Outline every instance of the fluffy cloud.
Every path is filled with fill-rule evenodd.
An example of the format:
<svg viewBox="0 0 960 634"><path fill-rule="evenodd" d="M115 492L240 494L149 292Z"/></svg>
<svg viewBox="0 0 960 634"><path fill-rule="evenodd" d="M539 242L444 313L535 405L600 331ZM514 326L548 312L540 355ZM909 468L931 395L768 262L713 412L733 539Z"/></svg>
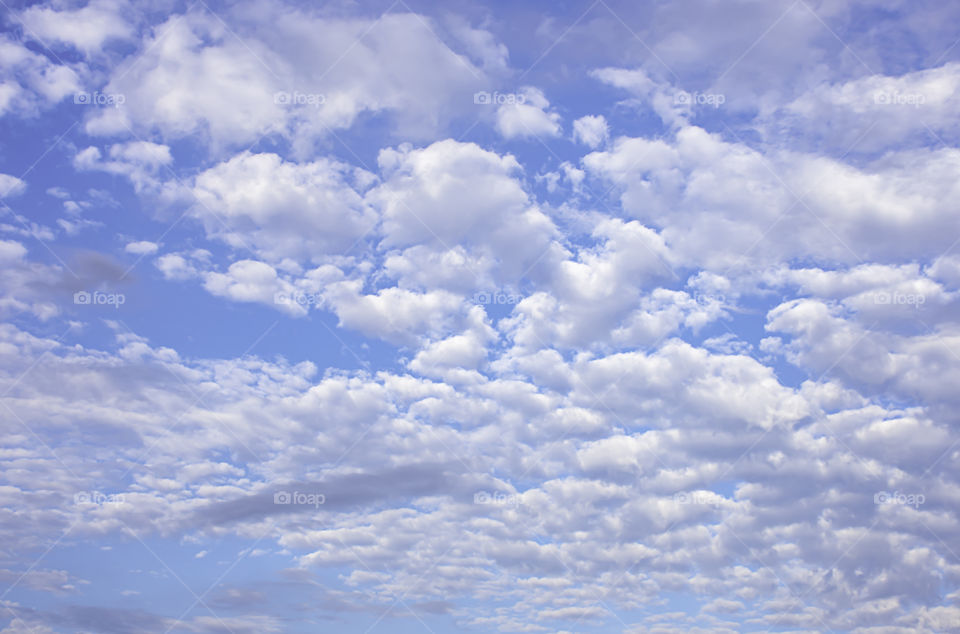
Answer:
<svg viewBox="0 0 960 634"><path fill-rule="evenodd" d="M418 293L398 288L386 288L374 294L361 294L361 282L345 281L331 285L326 294L342 325L358 330L364 333L398 343L414 343L420 338L438 338L455 328L454 324L460 317L463 308L461 299L455 295L442 291L433 291Z"/></svg>
<svg viewBox="0 0 960 634"><path fill-rule="evenodd" d="M134 34L133 26L121 15L129 12L130 8L124 0L93 0L84 7L72 10L58 10L38 5L29 8L22 13L20 18L29 37L34 37L42 43L49 41L68 44L89 55L99 51L108 42L115 40L131 40Z"/></svg>
<svg viewBox="0 0 960 634"><path fill-rule="evenodd" d="M138 255L149 255L155 253L159 248L156 243L148 241L135 241L127 244L124 249L126 252Z"/></svg>
<svg viewBox="0 0 960 634"><path fill-rule="evenodd" d="M22 243L14 240L0 240L0 263L2 263L0 303L0 313L11 318L23 312L29 312L42 321L48 320L60 312L55 296L63 281L62 271L57 268L30 261L27 257L28 251Z"/></svg>
<svg viewBox="0 0 960 634"><path fill-rule="evenodd" d="M208 235L224 241L236 248L252 248L267 259L277 261L287 258L304 261L319 260L325 256L346 254L376 227L377 217L353 187L364 183L370 175L339 162L323 159L307 163L286 162L275 154L258 154L242 153L197 175L193 189L196 202L193 213L202 221Z"/></svg>
<svg viewBox="0 0 960 634"><path fill-rule="evenodd" d="M919 257L948 250L954 240L948 235L949 211L942 203L954 194L958 155L954 149L904 151L887 155L860 168L820 156L788 152L766 155L739 142L729 142L698 127L683 127L672 141L638 138L619 138L611 150L589 154L584 159L585 168L619 188L624 211L660 229L665 240L684 261L720 271L754 269L804 255L822 260L858 263L867 257L887 261Z"/></svg>
<svg viewBox="0 0 960 634"><path fill-rule="evenodd" d="M952 107L960 93L960 64L953 62L937 67L910 72L898 76L872 75L837 84L821 84L776 111L762 125L770 137L800 137L808 143L815 142L818 148L828 147L838 152L875 152L893 147L903 148L905 141L911 145L925 146L930 137L956 140L959 131Z"/></svg>
<svg viewBox="0 0 960 634"><path fill-rule="evenodd" d="M383 184L371 190L368 199L383 213L382 247L403 249L424 245L434 252L448 252L453 257L457 247L463 247L467 256L458 258L462 266L470 268L472 257L481 258L480 262L498 260L498 270L475 269L471 271L479 287L492 276L495 283L516 282L523 274L536 275L535 267L542 261L550 262L556 230L551 220L535 206L519 181L520 166L512 155L502 156L473 144L444 140L421 149L406 147L381 151L378 161L384 178ZM409 257L420 258L427 254L413 249ZM403 265L395 261L394 270L401 270Z"/></svg>
<svg viewBox="0 0 960 634"><path fill-rule="evenodd" d="M114 75L103 91L126 95L125 107L99 113L88 121L87 130L94 134L119 134L129 126L144 131L155 130L170 139L201 133L217 148L246 146L265 135L279 134L290 138L304 154L312 149L312 138L326 136L333 130L350 127L362 113L392 113L406 136L416 138L434 132L447 118L472 106L472 94L488 81L484 70L437 38L429 18L413 14L387 14L376 20L321 17L291 7L259 5L238 18L231 29L215 16L200 11L171 17L143 40L140 53ZM479 30L458 28L455 32L469 39L468 48L485 58L496 45ZM427 75L418 71L427 65L433 70Z"/></svg>
<svg viewBox="0 0 960 634"><path fill-rule="evenodd" d="M18 195L24 191L26 187L26 183L22 179L6 174L0 173L0 199Z"/></svg>
<svg viewBox="0 0 960 634"><path fill-rule="evenodd" d="M956 90L955 7L925 3L708 2L594 5L578 18L557 7L531 17L514 7L382 14L345 4L316 9L246 1L173 13L107 0L40 4L18 11L26 43L0 37L0 112L13 117L0 185L8 206L0 225L0 428L0 574L7 631L312 631L320 621L346 632L396 628L415 617L432 630L690 632L789 631L948 631L957 623L960 571L952 545L960 536L957 460L960 275L955 209L960 161L952 103ZM80 88L123 97L123 103L55 104ZM520 93L475 104L476 93L518 84Z"/></svg>
<svg viewBox="0 0 960 634"><path fill-rule="evenodd" d="M74 158L74 166L79 170L98 170L127 177L138 191L156 188L167 177L163 170L169 166L173 160L168 146L145 141L130 141L132 142L114 144L108 147L106 158L97 146L90 146L78 152Z"/></svg>
<svg viewBox="0 0 960 634"><path fill-rule="evenodd" d="M549 287L520 301L514 314L504 322L519 346L537 348L554 345L579 347L608 341L611 337L621 343L654 342L675 329L685 319L682 314L696 308L696 303L684 294L665 291L642 300L645 306L637 307L645 291L653 290L661 282L677 279L677 275L668 262L670 255L660 235L636 221L626 223L609 218L595 227L592 237L599 242L598 247L581 249L575 258L559 262L551 277ZM658 325L646 321L665 317L656 304L672 313L673 317ZM654 318L650 309L660 314Z"/></svg>
<svg viewBox="0 0 960 634"><path fill-rule="evenodd" d="M574 121L573 126L574 137L577 141L586 145L591 148L596 148L606 141L609 135L609 126L605 118L601 115L589 115L580 118Z"/></svg>
<svg viewBox="0 0 960 634"><path fill-rule="evenodd" d="M68 95L75 94L80 90L80 74L71 67L55 63L45 56L34 52L5 34L0 39L0 107L0 116L10 113L21 115L32 115L58 102Z"/></svg>
<svg viewBox="0 0 960 634"><path fill-rule="evenodd" d="M770 369L747 357L714 355L674 340L649 353L618 354L572 363L576 388L557 392L516 379L451 376L459 388L411 375L317 377L314 365L247 360L182 360L134 335L118 334L115 353L59 344L6 327L1 332L5 346L18 352L5 374L36 363L34 379L17 387L7 404L28 425L51 421L40 433L56 448L61 462L30 449L27 435L6 435L7 449L32 458L10 485L48 531L76 522L77 535L102 535L128 527L138 533L190 530L206 551L214 534L270 534L305 577L361 559L370 563L339 581L343 606L357 609L371 601L382 610L417 577L437 568L433 582L415 588L409 601L446 601L458 620L483 625L486 612L470 605L477 583L498 598L503 624L609 616L590 611L600 597L611 611L652 605L661 592L713 588L715 598L703 605L704 613L731 614L765 608L765 619L804 624L775 579L784 578L818 610L815 622L864 625L872 618L842 609L866 582L866 591L923 601L925 586L896 584L899 574L933 582L937 568L956 580L935 537L923 532L922 521L946 536L957 529L941 468L924 487L928 501L917 509L873 504L879 489L913 491L919 484L900 469L934 453L947 432L914 414L855 403L827 412L816 404L831 386L808 384L800 391L780 385ZM135 457L148 448L151 467L134 466L129 485L121 488L95 466L104 457L84 456L71 443L101 434L115 438L108 455ZM429 346L411 366L414 371L476 366L482 356L470 334ZM273 492L286 489L327 491L324 509L274 505ZM79 490L114 490L123 502L62 504ZM306 467L320 460L335 464L313 480L303 478ZM211 459L225 445L247 456L244 461ZM9 544L27 518L5 523ZM730 478L740 483L728 494L710 488ZM46 470L43 496L30 473ZM862 558L859 548L884 551L881 559ZM77 426L74 421L94 416L99 426ZM837 586L823 587L823 574L834 574ZM521 489L509 484L520 477L532 482ZM909 623L933 617L915 610ZM408 542L417 544L418 557L409 557ZM309 518L322 511L322 526Z"/></svg>
<svg viewBox="0 0 960 634"><path fill-rule="evenodd" d="M501 135L508 139L519 137L557 136L561 133L560 122L560 115L554 112L548 112L549 103L541 90L531 87L526 87L516 95L509 95L515 98L512 103L510 102L499 105L496 116L496 126Z"/></svg>

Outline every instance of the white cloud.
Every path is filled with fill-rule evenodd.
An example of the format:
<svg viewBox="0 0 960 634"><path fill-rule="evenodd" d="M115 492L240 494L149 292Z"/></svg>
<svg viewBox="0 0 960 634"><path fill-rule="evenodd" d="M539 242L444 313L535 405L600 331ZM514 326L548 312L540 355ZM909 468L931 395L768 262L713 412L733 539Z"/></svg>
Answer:
<svg viewBox="0 0 960 634"><path fill-rule="evenodd" d="M26 188L26 184L22 179L6 174L0 173L0 199L21 194Z"/></svg>
<svg viewBox="0 0 960 634"><path fill-rule="evenodd" d="M127 97L122 108L83 107L87 132L116 137L92 146L70 131L28 177L47 188L63 149L76 167L128 178L140 199L79 188L84 175L23 197L0 225L0 374L9 423L0 436L0 540L11 554L0 575L46 593L78 593L78 602L7 603L24 621L10 628L95 630L280 631L308 604L310 620L389 612L401 595L412 612L444 615L451 627L510 631L601 630L616 622L625 632L732 632L752 629L947 631L957 619L960 572L949 546L960 532L956 437L960 351L960 256L954 255L960 154L953 146L957 64L939 61L955 10L945 5L934 18L855 5L688 1L599 8L577 22L540 17L516 53L497 38L506 21L396 14L350 17L347 5L315 9L254 2L143 21L141 8L94 0L28 8L22 13L55 47L41 54L0 37L0 112L32 117L84 82ZM210 605L247 606L260 616L198 617L180 624L145 609L93 608L75 561L63 570L34 570L18 553L43 552L67 531L102 555L127 531L189 549L202 569L219 564L235 539L265 574L211 591ZM590 109L646 135L614 138L600 114L561 123L568 106L525 87L522 102L485 109L497 130L464 131L479 112L472 95L516 77L507 60L542 51L540 39L557 45L526 75L557 93L596 89ZM166 347L171 326L145 302L175 291L180 282L206 291L189 309L209 311ZM73 304L75 290L102 288L124 275L131 293L125 307L98 313ZM137 275L100 253L78 248L84 239L150 258ZM123 582L124 596L152 596L162 579L142 571ZM211 322L243 357L205 358ZM301 320L274 330L230 319L263 312ZM677 99L681 89L723 92L723 109ZM129 215L142 206L171 231L154 243L133 238L160 234ZM281 491L324 492L323 505L276 504ZM879 89L895 99L923 93L924 104L863 102ZM110 236L79 232L122 209ZM849 157L836 150L873 124L878 129ZM0 174L0 191L23 192L25 182ZM30 218L50 208L57 232ZM603 105L611 87L624 92L625 102ZM537 139L551 139L563 157L546 154ZM443 138L460 132L490 145ZM634 69L603 66L627 58ZM350 355L349 371L330 360Z"/></svg>
<svg viewBox="0 0 960 634"><path fill-rule="evenodd" d="M814 149L827 147L840 152L874 152L885 149L928 144L932 136L956 141L960 130L955 114L955 105L960 93L960 63L950 62L938 67L924 69L893 76L875 74L839 83L819 84L759 122L768 137L815 140Z"/></svg>
<svg viewBox="0 0 960 634"><path fill-rule="evenodd" d="M525 87L518 94L512 103L505 103L498 106L496 117L496 128L502 136L508 139L520 137L559 136L561 132L560 122L561 118L557 112L548 112L549 102L540 89L533 87Z"/></svg>
<svg viewBox="0 0 960 634"><path fill-rule="evenodd" d="M530 295L518 303L514 313L503 322L518 346L535 349L552 346L573 347L588 346L613 339L632 344L641 340L652 343L672 330L684 320L683 314L696 305L685 293L667 293L671 298L653 296L653 304L677 305L666 309L673 317L658 325L640 323L643 319L639 313L654 307L651 303L630 315L640 301L644 290L653 290L659 282L675 279L676 275L669 262L670 255L660 235L636 221L625 223L614 218L598 222L591 237L599 244L593 248L581 248L576 257L557 263L544 290Z"/></svg>
<svg viewBox="0 0 960 634"><path fill-rule="evenodd" d="M198 270L194 263L191 259L181 254L172 253L159 256L154 263L166 279L177 280L188 280L198 275Z"/></svg>
<svg viewBox="0 0 960 634"><path fill-rule="evenodd" d="M0 36L0 116L11 113L23 116L35 114L68 96L77 93L80 89L80 75L72 68L52 62L46 56L34 52L8 36Z"/></svg>
<svg viewBox="0 0 960 634"><path fill-rule="evenodd" d="M444 291L433 291L418 293L398 288L386 288L374 294L361 294L361 283L356 281L343 281L330 286L324 294L343 326L396 343L412 344L423 338L437 338L457 329L457 325L463 318L464 307L460 297Z"/></svg>
<svg viewBox="0 0 960 634"><path fill-rule="evenodd" d="M148 241L135 241L127 244L124 248L125 252L137 255L149 255L157 252L159 247L156 243Z"/></svg>
<svg viewBox="0 0 960 634"><path fill-rule="evenodd" d="M192 212L202 221L208 236L218 238L236 248L253 248L266 259L274 261L290 258L302 261L320 260L329 255L350 255L351 247L357 247L354 254L363 250L361 242L375 227L378 218L353 187L370 176L337 161L322 159L307 163L286 162L275 154L258 154L242 153L196 176L193 190L197 203Z"/></svg>
<svg viewBox="0 0 960 634"><path fill-rule="evenodd" d="M367 198L383 215L381 247L386 248L407 248L422 245L440 253L463 246L465 257L457 257L466 267L495 255L500 264L495 272L475 268L471 273L480 287L489 273L498 284L516 280L523 274L534 274L538 262L551 262L552 239L557 232L551 220L533 204L519 180L520 166L512 155L501 156L471 143L463 143L448 139L421 149L406 147L382 150L378 159L384 183L370 191ZM426 253L413 251L410 257L423 258ZM394 260L393 268L400 270L403 265Z"/></svg>
<svg viewBox="0 0 960 634"><path fill-rule="evenodd" d="M77 9L60 11L44 6L33 6L24 11L20 16L28 37L35 38L42 43L53 42L70 44L88 55L99 52L107 42L117 40L129 40L133 38L134 32L132 25L123 18L121 14L128 13L130 9L124 0L91 0L87 5Z"/></svg>
<svg viewBox="0 0 960 634"><path fill-rule="evenodd" d="M960 159L955 149L921 150L893 153L858 168L825 157L784 151L767 155L740 143L726 141L697 127L680 127L674 141L618 138L610 151L589 153L583 161L588 172L603 177L620 189L622 206L627 213L662 229L661 233L674 254L685 262L719 271L746 273L796 257L856 263L868 257L881 260L923 258L932 252L943 253L951 244L948 231L950 213L944 202L952 197L958 181L948 177Z"/></svg>
<svg viewBox="0 0 960 634"><path fill-rule="evenodd" d="M98 170L127 177L137 191L158 187L166 175L165 171L173 161L169 146L145 141L131 141L111 145L107 151L107 160L97 146L90 146L78 152L73 161L75 168L79 170Z"/></svg>
<svg viewBox="0 0 960 634"><path fill-rule="evenodd" d="M28 260L26 247L20 242L13 240L0 240L0 309L0 314L9 319L24 313L31 314L41 321L47 321L61 313L57 300L66 297L69 293L61 291L60 298L57 297L57 287L62 285L62 271L56 266L45 265Z"/></svg>
<svg viewBox="0 0 960 634"><path fill-rule="evenodd" d="M210 271L203 273L203 287L214 295L241 302L255 302L274 306L279 310L283 310L293 315L303 314L306 310L304 306L295 302L286 302L278 300L278 296L291 294L294 290L293 285L281 278L273 267L263 262L252 260L241 260L231 264L225 273ZM163 272L170 271L170 276L185 274L184 267L179 261L165 260L163 264Z"/></svg>
<svg viewBox="0 0 960 634"><path fill-rule="evenodd" d="M312 152L314 139L327 136L330 130L349 128L362 113L391 113L405 137L419 138L433 133L455 112L465 112L472 107L472 94L487 81L485 72L465 56L453 51L433 33L430 17L392 12L377 19L334 19L283 6L258 5L231 26L231 32L214 16L200 12L170 18L142 43L142 52L117 72L102 92L126 95L125 107L102 112L88 121L86 130L95 135L124 133L126 125L143 131L156 130L168 139L201 134L217 149L249 145L263 135L278 134L290 138L302 156ZM459 30L475 53L485 56L495 45L476 31ZM419 72L429 66L431 73Z"/></svg>
<svg viewBox="0 0 960 634"><path fill-rule="evenodd" d="M574 139L579 142L584 144L593 149L594 149L605 143L609 136L609 126L605 118L601 115L588 115L575 120L573 124L573 129Z"/></svg>

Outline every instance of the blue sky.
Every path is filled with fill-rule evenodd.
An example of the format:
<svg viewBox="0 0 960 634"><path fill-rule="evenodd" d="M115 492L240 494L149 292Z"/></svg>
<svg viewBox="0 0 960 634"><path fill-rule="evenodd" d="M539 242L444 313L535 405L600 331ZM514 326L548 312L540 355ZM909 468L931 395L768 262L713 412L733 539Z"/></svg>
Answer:
<svg viewBox="0 0 960 634"><path fill-rule="evenodd" d="M2 632L619 632L947 632L960 628L959 516L960 236L955 202L960 194L960 8L937 2L819 0L630 2L171 2L55 1L6 3L0 25L0 627Z"/></svg>

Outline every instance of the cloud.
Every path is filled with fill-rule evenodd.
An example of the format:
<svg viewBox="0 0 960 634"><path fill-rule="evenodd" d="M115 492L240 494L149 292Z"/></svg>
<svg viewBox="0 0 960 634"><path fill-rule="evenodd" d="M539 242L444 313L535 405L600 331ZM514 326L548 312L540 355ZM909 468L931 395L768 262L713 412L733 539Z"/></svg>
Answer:
<svg viewBox="0 0 960 634"><path fill-rule="evenodd" d="M628 340L637 337L644 338L637 329L643 327L636 323L617 329L641 300L643 289L651 290L656 284L676 276L668 261L670 255L660 235L636 221L626 223L615 219L606 219L596 226L591 237L598 243L594 248L582 248L575 258L559 262L544 290L525 297L518 303L515 312L503 322L516 343L524 347L573 346L587 346L613 338ZM682 293L665 300L665 305L676 304L679 311L672 327L656 328L664 336L682 321ZM686 311L694 304L688 297ZM639 317L639 311L633 315L635 320ZM655 334L649 344L658 338Z"/></svg>
<svg viewBox="0 0 960 634"><path fill-rule="evenodd" d="M417 150L407 146L381 151L378 160L384 182L370 191L366 199L379 210L383 217L381 248L409 248L423 246L436 253L446 251L451 257L447 262L468 268L480 287L488 274L500 281L515 280L523 274L535 274L534 268L543 256L549 263L552 240L556 232L553 222L533 204L518 178L520 167L514 156L497 154L472 143L463 143L448 139ZM499 262L498 271L471 268L471 259L489 257L495 253ZM419 259L428 256L424 250L411 249L400 256ZM403 265L395 259L391 267L399 270Z"/></svg>
<svg viewBox="0 0 960 634"><path fill-rule="evenodd" d="M436 131L449 117L472 108L472 94L488 81L485 71L438 39L430 17L394 12L376 20L328 18L292 7L258 5L228 28L213 15L199 11L173 16L144 38L139 54L115 74L102 92L126 96L125 108L98 113L85 124L89 133L111 135L124 132L126 125L142 131L156 130L167 140L201 133L215 150L249 145L264 135L280 135L292 140L303 153L311 151L313 139L328 136L331 131L350 127L363 113L389 113L407 138L421 138ZM488 59L487 51L497 46L480 29L456 31L467 39L470 50ZM428 75L418 71L428 64L433 70Z"/></svg>
<svg viewBox="0 0 960 634"><path fill-rule="evenodd" d="M21 14L20 19L26 30L27 36L36 39L42 43L49 41L71 45L89 56L103 48L107 42L132 39L134 35L133 26L121 16L130 10L126 2L122 0L93 0L80 9L58 11L48 7L38 6L30 7Z"/></svg>
<svg viewBox="0 0 960 634"><path fill-rule="evenodd" d="M346 255L374 230L378 218L354 188L373 176L339 162L323 159L307 163L286 162L275 154L258 154L242 153L197 175L193 189L197 203L192 212L201 220L208 234L237 248L253 248L265 258L275 261L287 258L304 261L321 260L328 255Z"/></svg>
<svg viewBox="0 0 960 634"><path fill-rule="evenodd" d="M508 139L520 137L559 136L561 132L560 122L561 118L559 114L554 112L548 112L549 102L540 89L533 87L526 87L516 95L513 103L504 103L498 106L496 117L496 128L501 135Z"/></svg>
<svg viewBox="0 0 960 634"><path fill-rule="evenodd" d="M210 271L203 274L203 287L213 295L225 297L234 301L263 303L276 306L293 314L302 314L305 308L293 302L281 302L278 297L293 292L293 286L279 277L276 270L268 264L253 260L241 260L231 264L225 273ZM185 267L175 260L169 259L163 261L163 270L173 276L180 275Z"/></svg>
<svg viewBox="0 0 960 634"><path fill-rule="evenodd" d="M860 167L815 155L780 150L768 155L739 142L729 142L698 127L679 128L674 139L617 138L611 150L591 153L582 159L587 171L618 188L625 213L657 227L676 256L689 263L720 272L760 268L801 256L814 257L819 261L861 263L866 257L886 262L925 257L929 252L941 253L952 245L945 235L949 214L942 202L950 196L956 182L948 178L959 156L950 148L895 152Z"/></svg>
<svg viewBox="0 0 960 634"><path fill-rule="evenodd" d="M421 338L437 338L455 329L464 311L462 300L455 295L442 291L420 293L398 288L386 288L374 294L361 294L360 283L353 281L343 281L330 286L325 294L342 325L369 335L400 343L412 343Z"/></svg>
<svg viewBox="0 0 960 634"><path fill-rule="evenodd" d="M535 622L546 612L590 606L575 596L600 597L618 609L654 600L663 589L715 588L710 610L726 613L776 592L775 575L788 575L819 606L849 601L855 565L843 566L844 584L832 591L817 582L818 574L861 540L875 552L890 530L910 530L913 515L886 514L872 502L876 490L915 487L895 465L914 465L946 437L937 425L908 414L853 400L827 416L818 405L829 386L794 389L781 385L772 370L751 358L710 353L674 339L649 352L628 352L553 363L568 367L571 387L550 388L519 377L477 376L466 383L449 369L474 367L482 357L470 333L426 346L410 368L415 372L440 370L460 387L405 373L315 377L316 368L247 358L238 364L216 359L179 360L135 337L123 335L116 353L45 343L8 326L1 334L18 352L5 373L35 363L33 379L15 391L16 413L26 422L57 421L44 435L81 479L61 469L43 485L70 497L98 477L71 447L77 438L113 437L110 452L131 456L156 443L152 470L136 468L121 505L79 509L57 505L60 520L80 519L79 532L117 530L126 523L141 530L227 530L241 534L269 517L280 544L295 554L306 572L349 564L355 554L372 563L371 574L350 573L348 585L386 596L409 588L409 578L441 565L435 584L414 590L411 602L448 601L463 618L483 624L485 612L466 603L479 579L496 594L505 614L518 623ZM886 549L886 561L869 560L855 550L847 554L873 574L885 569L927 580L938 566L936 540L916 535L928 544L930 561L917 562L918 553ZM320 506L274 504L274 492L322 492L327 498ZM345 462L314 481L302 478L305 465L342 456ZM767 562L774 573L743 568L738 538ZM210 464L207 451L227 445L236 452L229 462ZM677 579L675 566L712 565L692 578ZM739 483L731 494L709 490L713 484L731 478ZM623 575L623 558L644 562L644 571ZM39 480L25 474L14 485L30 492ZM851 536L846 522L869 527L875 518L884 523ZM199 403L192 392L212 383L218 387ZM23 498L40 512L48 502L32 493ZM535 481L520 490L508 483L523 474ZM930 495L945 472L938 468L924 490ZM944 501L918 511L930 522ZM424 558L409 558L409 539L420 545ZM169 430L168 412L179 412L183 425ZM77 426L73 421L95 415L99 425ZM318 512L325 518L322 529L312 519ZM456 543L471 556L448 550ZM575 561L584 574L568 573ZM530 532L550 537L531 541ZM362 453L348 450L363 441ZM26 438L8 439L22 447Z"/></svg>
<svg viewBox="0 0 960 634"><path fill-rule="evenodd" d="M0 116L11 114L18 116L27 116L36 114L58 102L68 95L75 94L80 90L80 74L73 68L53 62L45 56L34 52L5 34L0 39L0 110Z"/></svg>
<svg viewBox="0 0 960 634"><path fill-rule="evenodd" d="M761 127L770 137L800 139L810 148L830 148L836 153L872 153L893 148L900 149L927 145L931 137L955 140L959 131L952 106L960 95L960 63L950 62L934 68L927 68L894 76L875 74L843 82L818 85L772 113L760 123Z"/></svg>
<svg viewBox="0 0 960 634"><path fill-rule="evenodd" d="M573 126L574 139L579 142L584 144L593 149L598 147L607 140L609 133L609 126L605 118L601 115L589 115L580 118L574 121Z"/></svg>
<svg viewBox="0 0 960 634"><path fill-rule="evenodd" d="M24 41L0 36L0 111L11 134L0 192L12 196L0 225L1 541L4 545L6 631L282 632L328 622L339 630L400 627L412 615L439 631L948 631L957 620L960 574L951 545L960 533L957 460L960 276L955 210L960 156L955 146L956 8L943 3L817 4L743 1L597 5L573 16L560 4L534 15L510 6L383 14L346 3L316 8L248 1L165 12L110 0L35 5L19 11ZM192 609L177 600L178 579L223 578Z"/></svg>
<svg viewBox="0 0 960 634"><path fill-rule="evenodd" d="M128 243L124 248L125 252L137 255L149 255L157 252L159 247L156 243L148 241L137 241Z"/></svg>
<svg viewBox="0 0 960 634"><path fill-rule="evenodd" d="M0 313L10 318L25 312L33 315L41 321L47 321L60 313L59 303L67 296L64 272L58 267L30 261L27 256L28 251L22 243L14 240L0 240L0 263L3 267L0 276L2 283L0 294Z"/></svg>
<svg viewBox="0 0 960 634"><path fill-rule="evenodd" d="M22 179L6 174L0 173L0 198L6 198L12 196L16 196L22 193L26 188L26 184Z"/></svg>
<svg viewBox="0 0 960 634"><path fill-rule="evenodd" d="M97 146L90 146L78 152L73 161L75 168L79 170L96 170L124 176L129 179L137 191L157 188L166 175L164 171L173 162L169 146L145 141L132 141L110 145L105 158L103 152Z"/></svg>

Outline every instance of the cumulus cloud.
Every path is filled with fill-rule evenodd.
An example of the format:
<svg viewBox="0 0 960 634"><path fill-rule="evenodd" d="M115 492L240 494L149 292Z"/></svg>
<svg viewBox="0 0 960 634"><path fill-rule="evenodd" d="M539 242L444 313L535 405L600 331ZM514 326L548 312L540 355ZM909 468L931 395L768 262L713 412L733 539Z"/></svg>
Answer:
<svg viewBox="0 0 960 634"><path fill-rule="evenodd" d="M26 188L26 184L22 179L6 174L0 173L0 198L5 198L11 196L15 196L23 192Z"/></svg>
<svg viewBox="0 0 960 634"><path fill-rule="evenodd" d="M20 17L29 37L35 37L42 43L49 41L71 45L88 55L95 53L109 41L133 39L134 27L123 17L123 13L128 13L132 10L124 0L92 0L86 6L71 10L60 10L38 5L29 8L22 13Z"/></svg>
<svg viewBox="0 0 960 634"><path fill-rule="evenodd" d="M469 269L480 287L489 275L500 281L515 281L525 274L531 274L541 260L551 261L550 253L556 230L551 220L530 199L519 178L521 170L517 160L511 155L501 155L472 144L447 139L418 150L405 146L381 151L378 160L384 182L371 190L367 198L383 215L381 247L409 249L398 257L423 258L427 253L414 247L425 246L433 252L447 252L457 261L447 260ZM499 260L497 272L486 270L493 257ZM395 259L393 267L399 271L403 265ZM466 250L456 256L458 246ZM482 264L483 268L472 268L474 263Z"/></svg>
<svg viewBox="0 0 960 634"><path fill-rule="evenodd" d="M96 146L90 146L78 152L74 158L74 166L79 170L96 170L124 176L130 180L135 189L140 190L157 188L167 175L163 172L173 161L169 146L145 141L131 141L131 142L109 145L106 155Z"/></svg>
<svg viewBox="0 0 960 634"><path fill-rule="evenodd" d="M769 136L802 136L809 142L814 139L818 148L828 147L837 152L875 152L896 147L901 150L905 144L923 146L930 135L954 141L959 133L952 108L960 92L960 64L952 62L938 67L914 71L897 76L875 74L840 83L818 85L776 111L762 125Z"/></svg>
<svg viewBox="0 0 960 634"><path fill-rule="evenodd" d="M196 202L193 213L203 224L208 234L237 248L252 248L268 259L278 261L287 258L308 261L328 255L346 254L376 227L377 217L354 187L366 182L369 175L340 162L324 159L306 163L289 162L272 153L254 154L242 153L197 175L193 189Z"/></svg>
<svg viewBox="0 0 960 634"><path fill-rule="evenodd" d="M767 266L802 255L833 261L859 263L865 258L895 261L947 250L953 240L945 234L948 215L942 204L957 183L946 175L954 172L957 155L952 148L916 150L890 154L857 168L822 156L786 151L767 156L738 141L727 141L698 127L683 127L674 139L618 138L611 150L591 153L582 160L587 169L618 188L625 212L660 228L665 240L684 260L722 272Z"/></svg>
<svg viewBox="0 0 960 634"><path fill-rule="evenodd" d="M548 110L550 104L540 89L532 87L526 87L516 95L510 95L513 99L498 106L496 117L496 126L501 135L508 139L520 137L558 136L561 132L560 122L561 118L559 114Z"/></svg>
<svg viewBox="0 0 960 634"><path fill-rule="evenodd" d="M156 243L148 241L137 241L135 242L131 242L126 245L124 249L126 252L136 255L149 255L157 252L159 247Z"/></svg>
<svg viewBox="0 0 960 634"><path fill-rule="evenodd" d="M47 57L33 51L6 34L0 37L0 99L0 115L13 114L21 116L34 115L60 101L69 95L77 93L81 87L80 72L71 67L53 62Z"/></svg>
<svg viewBox="0 0 960 634"><path fill-rule="evenodd" d="M0 109L11 137L0 180L0 384L0 527L5 631L279 632L333 622L338 630L402 629L411 616L440 631L950 631L958 619L957 508L960 267L955 210L960 156L956 149L956 7L928 3L858 4L683 0L676 3L595 5L580 17L557 5L533 20L513 6L379 13L347 2L318 8L248 1L157 13L138 2L39 3L15 12L23 33L0 37ZM58 104L80 89L123 102Z"/></svg>
<svg viewBox="0 0 960 634"><path fill-rule="evenodd" d="M293 140L304 153L312 148L311 138L325 137L333 130L350 127L361 114L391 113L406 136L417 138L434 133L443 120L472 106L470 95L487 82L486 71L439 39L429 17L395 12L377 19L333 18L282 5L258 5L229 27L215 16L199 11L173 16L142 41L140 53L114 75L103 92L126 95L125 108L98 113L85 124L91 134L118 134L128 126L141 130L156 130L169 140L201 132L216 148L246 146L264 135L279 134ZM496 44L479 29L455 31L468 40L468 48L485 59L496 52ZM433 70L428 75L418 71L427 65Z"/></svg>
<svg viewBox="0 0 960 634"><path fill-rule="evenodd" d="M609 135L609 126L605 118L601 115L589 115L580 118L574 121L573 126L574 139L583 144L595 149L606 141Z"/></svg>

